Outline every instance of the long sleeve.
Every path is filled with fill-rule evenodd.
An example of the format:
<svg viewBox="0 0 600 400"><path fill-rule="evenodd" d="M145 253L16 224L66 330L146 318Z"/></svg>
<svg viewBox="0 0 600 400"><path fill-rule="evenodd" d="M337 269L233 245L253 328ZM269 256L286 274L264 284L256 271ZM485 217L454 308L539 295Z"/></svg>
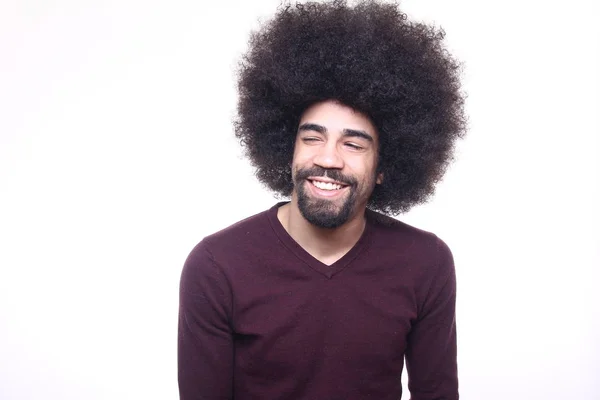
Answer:
<svg viewBox="0 0 600 400"><path fill-rule="evenodd" d="M452 255L445 243L438 239L438 245L437 249L438 261L437 268L422 302L421 309L408 337L408 345L405 353L408 377L408 385L411 395L411 400L458 400L457 356L455 314L456 284L454 263Z"/></svg>
<svg viewBox="0 0 600 400"><path fill-rule="evenodd" d="M228 400L233 398L233 373L234 363L233 336L231 324L232 297L230 287L225 276L201 242L190 254L183 268L180 285L180 298L178 332L178 376L180 400Z"/></svg>

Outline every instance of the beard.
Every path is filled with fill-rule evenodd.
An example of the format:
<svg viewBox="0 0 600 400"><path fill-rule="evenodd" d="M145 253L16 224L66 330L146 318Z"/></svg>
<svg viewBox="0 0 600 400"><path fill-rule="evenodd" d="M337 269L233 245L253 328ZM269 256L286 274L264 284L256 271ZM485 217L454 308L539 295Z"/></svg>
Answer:
<svg viewBox="0 0 600 400"><path fill-rule="evenodd" d="M357 180L350 176L343 175L339 170L327 169L320 167L314 167L305 169L297 169L293 179L296 190L299 209L304 218L312 224L318 227L331 229L339 227L348 221L356 206L358 194L357 185ZM342 183L348 186L349 194L343 199L341 204L334 200L312 198L307 191L305 185L312 184L306 180L311 177L324 176Z"/></svg>

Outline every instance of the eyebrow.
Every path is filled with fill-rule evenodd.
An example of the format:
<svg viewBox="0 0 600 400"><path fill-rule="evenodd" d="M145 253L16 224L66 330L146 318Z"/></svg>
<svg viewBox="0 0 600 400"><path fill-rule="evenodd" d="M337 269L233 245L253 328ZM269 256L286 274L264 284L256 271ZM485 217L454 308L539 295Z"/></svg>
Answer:
<svg viewBox="0 0 600 400"><path fill-rule="evenodd" d="M344 137L356 137L364 139L372 143L375 141L372 136L366 132L362 130L350 129L344 129L343 131ZM305 123L299 126L298 131L315 131L322 134L327 134L327 128L321 125L316 124L312 123Z"/></svg>

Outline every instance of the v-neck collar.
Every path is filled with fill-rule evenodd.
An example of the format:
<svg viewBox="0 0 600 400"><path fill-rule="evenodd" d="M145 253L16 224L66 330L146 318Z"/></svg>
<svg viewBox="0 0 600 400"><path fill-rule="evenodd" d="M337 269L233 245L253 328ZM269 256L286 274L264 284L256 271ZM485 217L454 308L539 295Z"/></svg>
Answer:
<svg viewBox="0 0 600 400"><path fill-rule="evenodd" d="M284 246L298 258L311 268L330 279L336 274L344 269L358 256L368 243L371 235L372 227L368 211L366 214L366 221L365 228L361 236L357 242L350 250L334 263L330 265L325 264L310 254L293 239L285 229L277 217L279 207L289 202L279 202L266 212L270 223L274 231Z"/></svg>

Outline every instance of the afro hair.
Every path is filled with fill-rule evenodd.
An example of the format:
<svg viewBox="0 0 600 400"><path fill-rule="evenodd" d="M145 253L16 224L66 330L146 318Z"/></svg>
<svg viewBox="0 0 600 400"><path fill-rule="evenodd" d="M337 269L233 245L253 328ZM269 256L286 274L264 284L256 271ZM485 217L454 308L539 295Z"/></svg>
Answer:
<svg viewBox="0 0 600 400"><path fill-rule="evenodd" d="M239 98L235 132L256 171L257 178L273 191L283 196L289 196L293 189L291 165L299 118L310 105L327 100L334 100L367 115L376 127L379 135L378 172L384 172L384 181L376 187L369 200L368 208L390 215L398 214L428 200L451 160L455 143L465 132L464 99L460 86L461 65L448 53L443 44L444 32L432 26L409 21L396 4L388 4L373 0L361 1L351 6L344 0L336 0L323 3L289 4L281 6L275 16L251 35L248 49L239 64L238 75Z"/></svg>

